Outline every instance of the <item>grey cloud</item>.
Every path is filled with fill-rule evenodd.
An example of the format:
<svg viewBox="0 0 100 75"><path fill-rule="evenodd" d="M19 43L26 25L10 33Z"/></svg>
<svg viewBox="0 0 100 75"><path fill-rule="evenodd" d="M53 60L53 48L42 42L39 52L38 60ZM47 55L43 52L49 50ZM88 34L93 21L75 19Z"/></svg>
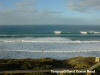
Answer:
<svg viewBox="0 0 100 75"><path fill-rule="evenodd" d="M16 3L17 7L16 9L6 9L0 10L0 25L7 25L12 24L10 25L23 24L42 24L46 23L44 24L48 23L46 24L53 23L54 23L54 17L55 19L54 14L60 15L59 14L63 12L56 11L52 11L48 9L43 9L45 10L37 11L39 10L35 8L34 3L36 0L24 0L21 2Z"/></svg>
<svg viewBox="0 0 100 75"><path fill-rule="evenodd" d="M94 24L95 23L96 25L96 22L92 20L88 20L84 18L73 18L65 17L67 18L62 17L58 17L51 14L47 12L43 11L42 10L42 14L41 12L37 12L25 13L24 12L17 14L19 13L12 11L14 12L10 12L0 13L0 25L24 25L28 24L26 25L33 24L40 24L38 25L45 24L55 24L59 25L66 24L74 24L78 25L83 24L89 25L90 24ZM97 24L100 24L99 19Z"/></svg>
<svg viewBox="0 0 100 75"><path fill-rule="evenodd" d="M86 11L99 11L100 9L100 0L70 0L69 5L68 3L68 7L72 10L83 12Z"/></svg>
<svg viewBox="0 0 100 75"><path fill-rule="evenodd" d="M22 2L18 2L17 1L16 6L21 7L23 7L34 6L33 3L37 0L23 0Z"/></svg>
<svg viewBox="0 0 100 75"><path fill-rule="evenodd" d="M56 18L57 19L54 15L55 14L59 15L61 13L58 11L54 11L48 10L50 9L40 11L32 9L32 8L27 9L25 8L26 9L17 8L15 9L10 9L0 10L0 25L2 25L6 24L7 25L12 24L10 25L17 24L46 24L57 23L57 20L55 23Z"/></svg>
<svg viewBox="0 0 100 75"><path fill-rule="evenodd" d="M99 20L88 20L85 18L72 18L66 17L66 18L62 16L61 18L60 14L64 12L58 11L54 11L47 9L42 10L40 11L37 9L36 8L34 4L35 3L33 2L37 0L24 0L22 2L17 4L17 8L15 9L6 9L0 10L0 25L22 25L29 24L27 25L32 24L61 24L59 25L64 24L74 24L78 25L83 24L89 24L87 25L92 24L100 24ZM77 7L72 8L75 10L78 9L76 10L80 10L80 7L78 7L80 5L81 7L83 6L84 8L84 3L83 5L78 4L78 6L73 2L71 7L70 5L71 9L74 5L75 6ZM87 3L86 5L88 6ZM82 0L78 0L80 1ZM28 3L26 2L28 1ZM84 9L85 11L85 8Z"/></svg>
<svg viewBox="0 0 100 75"><path fill-rule="evenodd" d="M6 9L0 10L0 25L18 25L22 24L20 25L27 24L61 24L66 21L64 21L64 20L59 17L56 16L59 15L64 12L57 11L53 11L48 9L44 9L40 11L38 11L38 8L37 10L34 4L36 0L24 0L21 2L16 3L17 8L15 9Z"/></svg>

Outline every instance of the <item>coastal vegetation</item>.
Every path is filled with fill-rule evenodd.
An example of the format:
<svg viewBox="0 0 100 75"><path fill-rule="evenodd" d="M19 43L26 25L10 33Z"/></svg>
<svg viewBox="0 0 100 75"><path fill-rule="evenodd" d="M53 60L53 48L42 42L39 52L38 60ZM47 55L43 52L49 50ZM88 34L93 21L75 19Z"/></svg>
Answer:
<svg viewBox="0 0 100 75"><path fill-rule="evenodd" d="M24 59L0 59L0 71L7 71L22 70L45 70L60 69L72 69L70 70L75 69L73 70L77 69L81 70L79 69L86 69L90 67L95 64L95 57L79 57L81 56L62 60L53 59L49 58L39 59L32 59L28 58ZM44 73L42 74L38 73L32 74L34 73L31 74L22 74L24 75L55 75L57 74ZM100 72L100 68L99 66L96 70L96 71ZM17 75L23 75L19 74Z"/></svg>

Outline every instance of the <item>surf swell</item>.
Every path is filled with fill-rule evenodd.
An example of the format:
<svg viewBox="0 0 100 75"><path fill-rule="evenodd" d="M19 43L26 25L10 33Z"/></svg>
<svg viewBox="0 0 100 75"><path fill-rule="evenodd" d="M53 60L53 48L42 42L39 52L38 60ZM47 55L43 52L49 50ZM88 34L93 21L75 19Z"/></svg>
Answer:
<svg viewBox="0 0 100 75"><path fill-rule="evenodd" d="M59 50L55 50L57 51L53 50L44 51L38 50L3 50L3 51L16 52L27 52L32 53L30 52L35 53L43 53L41 52L48 53L81 53L94 52L100 52L100 50L77 50L79 51L73 50L74 51L70 50L69 51ZM2 51L1 49L0 51Z"/></svg>
<svg viewBox="0 0 100 75"><path fill-rule="evenodd" d="M100 41L80 41L78 40L74 41L68 40L70 41L65 40L61 40L60 41L58 40L56 41L54 40L55 41L51 40L52 41L46 40L38 40L40 41L36 40L0 40L1 44L2 42L5 43L67 43L65 44L70 43L100 43Z"/></svg>
<svg viewBox="0 0 100 75"><path fill-rule="evenodd" d="M51 33L32 33L26 34L22 33L24 34L20 34L14 33L16 34L12 33L14 34L9 34L3 33L5 34L0 34L1 39L3 37L7 38L5 37L15 37L13 38L22 37L46 37L50 36L51 37L56 37L57 36L64 37L68 36L66 37L77 37L88 36L88 37L92 36L96 37L99 36L100 38L100 32L92 31L86 31L72 32L65 32L61 31L61 33L59 32L60 33L52 31ZM59 35L58 36L58 34L59 34ZM85 34L85 35L84 36L84 34Z"/></svg>

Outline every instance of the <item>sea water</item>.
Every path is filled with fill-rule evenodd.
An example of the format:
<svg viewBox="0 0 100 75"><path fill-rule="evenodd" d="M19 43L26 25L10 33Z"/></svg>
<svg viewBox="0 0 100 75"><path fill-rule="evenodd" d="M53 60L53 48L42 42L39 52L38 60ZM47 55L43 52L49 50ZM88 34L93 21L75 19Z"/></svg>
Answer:
<svg viewBox="0 0 100 75"><path fill-rule="evenodd" d="M37 58L48 57L58 59L64 59L72 57L82 56L89 57L87 56L96 57L100 57L100 26L82 25L3 25L1 26L0 27L0 58ZM62 32L60 34L56 34L53 32L58 31Z"/></svg>

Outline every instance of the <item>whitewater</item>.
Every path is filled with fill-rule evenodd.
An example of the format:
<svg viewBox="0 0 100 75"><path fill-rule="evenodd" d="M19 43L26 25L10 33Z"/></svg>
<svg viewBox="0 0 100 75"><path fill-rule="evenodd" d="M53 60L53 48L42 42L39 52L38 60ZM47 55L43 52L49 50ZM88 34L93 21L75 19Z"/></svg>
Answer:
<svg viewBox="0 0 100 75"><path fill-rule="evenodd" d="M56 58L57 59L62 59L78 56L98 56L100 52L100 41L98 40L93 40L89 41L91 40L88 41L84 40L86 41L76 40L71 40L70 38L60 37L39 37L37 38L28 37L24 38L8 38L10 39L5 38L1 38L0 41L0 58L41 58L42 54L42 52L44 53L44 57ZM42 50L43 48L43 52Z"/></svg>

